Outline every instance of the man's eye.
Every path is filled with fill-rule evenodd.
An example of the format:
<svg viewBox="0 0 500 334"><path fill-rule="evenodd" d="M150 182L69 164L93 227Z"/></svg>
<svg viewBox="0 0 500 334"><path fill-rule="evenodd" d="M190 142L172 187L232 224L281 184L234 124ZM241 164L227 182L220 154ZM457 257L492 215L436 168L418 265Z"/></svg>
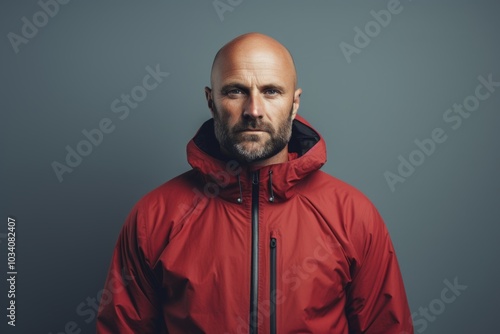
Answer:
<svg viewBox="0 0 500 334"><path fill-rule="evenodd" d="M227 94L230 95L236 95L241 94L243 93L241 89L239 89L235 88L237 89L232 89L227 91Z"/></svg>
<svg viewBox="0 0 500 334"><path fill-rule="evenodd" d="M271 95L276 95L280 93L277 89L269 89L265 91L266 94Z"/></svg>

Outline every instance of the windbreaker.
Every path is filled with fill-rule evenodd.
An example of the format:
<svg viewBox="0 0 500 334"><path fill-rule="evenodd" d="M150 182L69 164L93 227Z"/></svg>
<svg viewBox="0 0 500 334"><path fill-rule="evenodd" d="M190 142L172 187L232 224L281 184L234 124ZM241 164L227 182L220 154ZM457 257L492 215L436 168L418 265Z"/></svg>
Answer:
<svg viewBox="0 0 500 334"><path fill-rule="evenodd" d="M118 238L102 297L97 319L97 333L337 333L405 334L413 333L407 299L394 248L384 222L373 204L357 189L319 170L326 161L325 141L302 117L297 116L293 122L287 162L256 168L243 166L222 156L214 132L212 119L204 123L187 146L187 156L192 169L163 184L142 198L131 211Z"/></svg>

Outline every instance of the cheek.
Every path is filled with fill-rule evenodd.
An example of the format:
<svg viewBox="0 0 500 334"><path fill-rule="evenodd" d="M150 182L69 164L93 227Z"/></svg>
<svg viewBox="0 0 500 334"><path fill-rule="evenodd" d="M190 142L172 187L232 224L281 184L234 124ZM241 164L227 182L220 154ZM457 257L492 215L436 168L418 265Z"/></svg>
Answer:
<svg viewBox="0 0 500 334"><path fill-rule="evenodd" d="M293 111L293 107L292 105L287 103L282 103L284 104L280 105L278 111L275 113L270 115L270 120L276 129L282 126L290 121L290 118Z"/></svg>
<svg viewBox="0 0 500 334"><path fill-rule="evenodd" d="M291 111L293 108L293 101L287 98L285 99L281 99L278 101L273 101L269 104L267 109L271 112L268 113L275 119L283 119L289 116Z"/></svg>
<svg viewBox="0 0 500 334"><path fill-rule="evenodd" d="M217 110L219 115L219 118L226 124L230 126L232 126L238 122L240 117L241 113L235 111L235 108L229 108L225 105L221 105Z"/></svg>

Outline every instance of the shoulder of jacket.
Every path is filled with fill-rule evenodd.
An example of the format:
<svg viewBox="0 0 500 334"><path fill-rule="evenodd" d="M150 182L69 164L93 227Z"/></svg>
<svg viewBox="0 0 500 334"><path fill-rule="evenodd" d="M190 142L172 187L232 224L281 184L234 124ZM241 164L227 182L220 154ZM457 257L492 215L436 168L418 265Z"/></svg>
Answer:
<svg viewBox="0 0 500 334"><path fill-rule="evenodd" d="M197 195L194 191L199 175L195 170L190 170L164 183L146 194L140 199L136 203L129 214L122 230L123 235L131 240L136 240L139 246L144 252L148 263L154 264L162 251L181 227L182 220L188 210L194 205Z"/></svg>
<svg viewBox="0 0 500 334"><path fill-rule="evenodd" d="M129 216L127 225L132 224L138 235L144 242L156 244L168 242L179 226L187 212L194 206L199 195L194 189L199 177L197 172L192 169L166 182L144 195L134 206ZM160 246L159 244L154 246Z"/></svg>
<svg viewBox="0 0 500 334"><path fill-rule="evenodd" d="M192 197L197 196L194 190L198 177L196 171L190 170L173 178L147 193L136 203L135 208L140 212L157 212L167 210L171 213L181 202L189 201Z"/></svg>
<svg viewBox="0 0 500 334"><path fill-rule="evenodd" d="M326 216L333 217L337 217L337 224L342 224L344 229L349 233L369 233L374 229L379 230L380 228L385 229L383 221L377 209L370 199L365 194L355 187L345 182L322 171L318 171L311 175L311 180L308 180L305 190L301 192L311 203L324 212Z"/></svg>
<svg viewBox="0 0 500 334"><path fill-rule="evenodd" d="M350 202L354 205L363 206L367 205L369 206L373 205L368 197L358 189L344 181L333 176L323 171L319 170L310 175L310 177L304 185L305 188L309 190L310 193L329 197L331 200L338 199L345 201Z"/></svg>
<svg viewBox="0 0 500 334"><path fill-rule="evenodd" d="M310 192L309 201L315 205L320 206L324 216L330 218L328 221L332 230L337 234L343 234L344 240L341 245L346 255L352 262L361 263L367 252L372 244L378 247L387 240L388 232L382 217L375 206L369 198L357 188L347 183L324 172L320 171L314 177L317 179L312 182L313 188Z"/></svg>

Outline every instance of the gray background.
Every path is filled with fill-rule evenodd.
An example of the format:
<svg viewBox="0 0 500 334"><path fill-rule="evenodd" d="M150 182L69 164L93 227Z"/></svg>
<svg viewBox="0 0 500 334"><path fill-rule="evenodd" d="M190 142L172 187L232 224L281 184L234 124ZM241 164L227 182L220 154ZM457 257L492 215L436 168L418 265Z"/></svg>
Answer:
<svg viewBox="0 0 500 334"><path fill-rule="evenodd" d="M17 217L17 327L6 326L6 234L1 235L1 333L59 333L70 320L76 322L83 333L94 333L94 322L76 313L77 306L102 289L116 238L129 210L143 194L189 168L185 158L185 145L209 114L204 100L203 87L209 83L209 70L214 53L231 38L249 31L259 31L273 36L289 48L295 58L303 94L299 112L326 138L329 159L323 170L354 185L370 197L384 217L396 248L413 313L439 299L446 279L468 287L424 328L415 327L426 333L498 333L499 291L499 203L500 86L456 131L443 121L444 111L474 93L480 75L500 82L499 5L496 1L401 1L402 10L348 63L339 46L342 41L354 45L355 27L363 28L373 18L369 12L387 8L388 1L235 1L220 19L211 1L72 1L59 7L59 12L15 53L6 35L11 32L21 35L23 15L31 21L34 14L42 9L35 0L21 2L3 1L0 8L2 40L1 47L1 233L6 233L8 214ZM94 129L102 118L110 118L116 128L60 183L51 166L52 161L64 162L67 144L75 149L84 129ZM413 140L426 138L439 126L449 136L404 183L398 183L392 193L383 175L385 171L397 172L399 154L407 158L416 147ZM111 102L141 83L147 67L158 65L170 75L121 121L110 109Z"/></svg>

